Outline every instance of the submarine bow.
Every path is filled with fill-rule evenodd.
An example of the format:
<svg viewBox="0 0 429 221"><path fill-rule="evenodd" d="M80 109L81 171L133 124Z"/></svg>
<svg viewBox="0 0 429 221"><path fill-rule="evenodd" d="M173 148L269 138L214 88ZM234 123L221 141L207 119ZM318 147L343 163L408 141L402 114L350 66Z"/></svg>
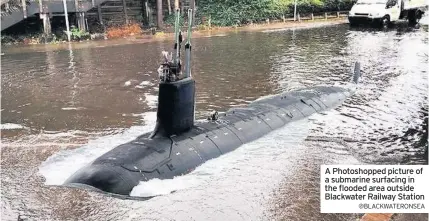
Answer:
<svg viewBox="0 0 429 221"><path fill-rule="evenodd" d="M222 114L214 115L204 122L194 123L195 93L195 82L192 78L190 71L190 30L188 30L188 38L185 47L185 71L181 74L180 53L181 34L178 30L178 20L176 16L176 34L175 53L170 60L167 54L165 61L159 69L160 77L158 100L157 123L154 131L140 136L128 143L123 144L104 154L88 165L82 168L65 181L65 185L72 186L89 186L110 193L125 195L129 195L133 188L141 181L147 181L154 178L167 179L190 172L198 166L207 161L234 150L243 144L254 140L289 123L306 117L312 114L336 107L354 92L341 87L320 86L307 89L301 89L264 98L255 101L242 108L233 108ZM360 64L356 63L352 82L357 83L360 76ZM180 14L176 10L176 15ZM192 25L192 20L188 23Z"/></svg>

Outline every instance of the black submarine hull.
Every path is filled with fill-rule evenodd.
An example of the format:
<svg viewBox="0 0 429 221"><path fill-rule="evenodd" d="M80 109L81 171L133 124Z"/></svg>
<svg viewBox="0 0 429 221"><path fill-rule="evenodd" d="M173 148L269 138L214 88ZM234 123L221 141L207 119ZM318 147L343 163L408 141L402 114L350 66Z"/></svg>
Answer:
<svg viewBox="0 0 429 221"><path fill-rule="evenodd" d="M295 121L340 105L347 98L354 92L341 87L320 86L309 89L303 89L271 96L257 100L242 108L233 108L220 115L216 121L209 120L205 122L196 122L194 126L178 135L165 136L159 135L151 136L151 133L143 134L132 141L121 145L104 154L90 164L80 169L66 181L65 185L72 186L77 184L81 186L89 185L103 191L116 194L129 195L133 188L141 181L147 181L154 178L167 179L188 173L204 162L236 149L243 144L259 138L278 128L282 127L290 122Z"/></svg>

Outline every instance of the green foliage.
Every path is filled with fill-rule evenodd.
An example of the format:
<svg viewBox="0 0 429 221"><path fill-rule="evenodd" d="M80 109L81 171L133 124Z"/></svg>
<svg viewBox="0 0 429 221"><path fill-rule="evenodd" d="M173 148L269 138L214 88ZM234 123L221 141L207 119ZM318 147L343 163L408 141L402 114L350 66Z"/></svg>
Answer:
<svg viewBox="0 0 429 221"><path fill-rule="evenodd" d="M229 26L245 24L251 21L256 22L264 20L268 18L279 18L283 15L288 15L293 14L294 8L294 0L200 0L196 2L198 3L197 17L207 17L211 16L211 21L213 25L224 26ZM349 10L356 0L297 0L297 11L302 14L314 12Z"/></svg>
<svg viewBox="0 0 429 221"><path fill-rule="evenodd" d="M164 18L164 24L165 24L169 25L174 26L176 17L174 13L170 15L166 15ZM183 15L181 14L179 18L179 22L180 26L183 26L184 24L184 19L185 19Z"/></svg>
<svg viewBox="0 0 429 221"><path fill-rule="evenodd" d="M324 6L323 10L328 11L345 10L349 10L352 6L358 0L325 0L323 6Z"/></svg>
<svg viewBox="0 0 429 221"><path fill-rule="evenodd" d="M82 40L90 38L90 34L87 32L81 30L72 25L70 31L71 39L74 40Z"/></svg>
<svg viewBox="0 0 429 221"><path fill-rule="evenodd" d="M198 11L201 16L211 16L212 24L217 25L223 26L238 25L252 21L259 21L264 19L268 17L277 16L281 14L283 9L281 4L279 0L212 0L200 0L199 5Z"/></svg>
<svg viewBox="0 0 429 221"><path fill-rule="evenodd" d="M321 11L320 10L323 5L323 2L320 0L299 0L301 1L297 1L297 11L301 12L302 13L308 12L309 13L317 11ZM292 7L293 7L293 5L289 6Z"/></svg>

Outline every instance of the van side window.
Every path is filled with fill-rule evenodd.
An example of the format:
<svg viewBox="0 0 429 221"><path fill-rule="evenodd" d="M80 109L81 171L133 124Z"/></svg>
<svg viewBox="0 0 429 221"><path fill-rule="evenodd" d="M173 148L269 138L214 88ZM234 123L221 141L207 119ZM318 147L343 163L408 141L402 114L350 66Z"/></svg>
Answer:
<svg viewBox="0 0 429 221"><path fill-rule="evenodd" d="M386 6L391 7L397 4L397 0L391 0L387 1L387 2Z"/></svg>

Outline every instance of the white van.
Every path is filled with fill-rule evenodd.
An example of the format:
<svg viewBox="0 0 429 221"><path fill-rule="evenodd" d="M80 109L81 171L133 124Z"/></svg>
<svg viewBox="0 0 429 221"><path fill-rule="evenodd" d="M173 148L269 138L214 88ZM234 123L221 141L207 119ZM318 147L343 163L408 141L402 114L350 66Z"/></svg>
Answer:
<svg viewBox="0 0 429 221"><path fill-rule="evenodd" d="M428 7L428 0L358 0L356 4L352 8L349 13L348 17L350 25L353 26L357 24L362 24L362 23L379 25L386 26L390 24L388 23L394 22L400 19L408 19L410 24L416 24L420 19Z"/></svg>

